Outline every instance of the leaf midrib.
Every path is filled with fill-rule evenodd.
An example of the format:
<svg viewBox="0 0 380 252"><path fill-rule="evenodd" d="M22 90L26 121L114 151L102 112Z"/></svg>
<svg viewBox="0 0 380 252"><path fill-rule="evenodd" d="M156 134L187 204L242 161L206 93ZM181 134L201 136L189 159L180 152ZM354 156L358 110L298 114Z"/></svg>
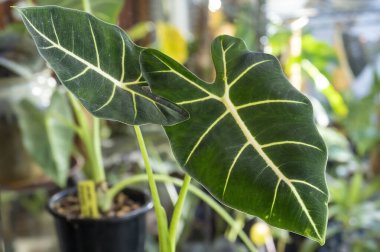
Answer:
<svg viewBox="0 0 380 252"><path fill-rule="evenodd" d="M284 181L289 187L296 198L302 209L312 226L315 232L319 239L322 239L315 224L312 218L301 197L291 181L282 173L278 166L276 166L263 150L260 144L256 140L244 122L241 118L228 96L223 97L223 102L229 112L232 116L239 127L242 131L247 140L254 148L276 175L279 179L278 183Z"/></svg>

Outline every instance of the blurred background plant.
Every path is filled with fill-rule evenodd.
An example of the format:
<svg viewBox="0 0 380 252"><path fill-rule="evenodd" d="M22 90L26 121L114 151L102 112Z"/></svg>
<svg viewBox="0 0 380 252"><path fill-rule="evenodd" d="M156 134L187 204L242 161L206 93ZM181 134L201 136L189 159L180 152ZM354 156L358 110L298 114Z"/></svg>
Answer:
<svg viewBox="0 0 380 252"><path fill-rule="evenodd" d="M379 229L380 225L380 163L379 98L380 88L379 35L380 0L288 0L284 1L266 0L139 0L113 0L109 1L89 0L94 14L104 20L121 25L138 45L155 47L168 54L206 80L211 80L215 75L210 56L210 43L216 35L227 34L243 38L251 50L268 52L277 56L292 84L308 95L314 106L315 119L328 146L329 158L327 169L330 194L330 217L326 244L322 247L313 242L282 230L271 228L256 218L225 208L234 218L235 226L229 227L210 206L192 194L186 199L179 240L180 251L247 251L237 233L243 230L261 251L380 251ZM57 4L66 7L84 9L81 1L32 0L28 1L2 0L0 4L0 147L1 225L0 234L8 251L56 251L56 242L52 232L52 222L42 211L48 195L59 186L71 185L80 175L86 159L81 154L80 144L70 128L74 119L64 93L38 55L17 16L11 9L12 5L44 5ZM101 131L106 171L110 180L143 173L143 165L132 133L117 123L102 123ZM148 125L143 127L152 161L152 165L157 173L182 177L182 173L173 158L165 135L160 127ZM164 183L159 186L165 208L170 212L178 195L178 189L173 183ZM148 220L150 234L146 251L157 251L154 214ZM54 140L44 141L46 128L54 126ZM57 141L67 146L65 154L61 152L57 161ZM42 134L40 143L28 141L30 134Z"/></svg>

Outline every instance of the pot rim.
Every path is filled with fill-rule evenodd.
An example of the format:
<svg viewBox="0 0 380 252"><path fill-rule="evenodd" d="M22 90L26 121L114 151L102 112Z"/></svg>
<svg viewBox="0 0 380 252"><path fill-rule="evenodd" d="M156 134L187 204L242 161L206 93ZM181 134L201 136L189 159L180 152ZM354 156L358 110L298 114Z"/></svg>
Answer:
<svg viewBox="0 0 380 252"><path fill-rule="evenodd" d="M145 203L139 208L128 213L124 216L120 217L110 217L97 219L89 218L69 218L59 213L54 210L53 205L64 197L71 193L77 192L77 187L73 187L58 192L51 196L48 202L47 207L48 212L56 218L63 219L69 222L76 222L80 223L89 222L102 222L100 223L127 221L135 218L146 213L153 208L153 203L151 197L147 193L142 190L134 188L127 187L122 190L125 191L133 191L139 193L143 195L145 199Z"/></svg>

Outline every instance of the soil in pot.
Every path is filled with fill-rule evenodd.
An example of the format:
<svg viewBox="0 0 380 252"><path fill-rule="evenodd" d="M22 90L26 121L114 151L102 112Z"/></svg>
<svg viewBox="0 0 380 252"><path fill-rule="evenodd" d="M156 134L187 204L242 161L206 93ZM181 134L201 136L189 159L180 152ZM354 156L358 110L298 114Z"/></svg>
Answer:
<svg viewBox="0 0 380 252"><path fill-rule="evenodd" d="M149 196L141 191L133 189L126 189L115 198L111 211L102 214L100 218L96 219L83 218L80 214L80 209L78 200L75 189L68 189L53 196L49 202L48 208L51 214L54 216L61 252L144 252L145 232L146 228L145 215L153 206Z"/></svg>
<svg viewBox="0 0 380 252"><path fill-rule="evenodd" d="M100 212L100 218L106 219L107 218L120 217L124 217L129 213L140 208L141 207L141 203L132 199L126 194L123 191L114 198L113 203L110 210L106 212ZM63 198L63 199L55 204L53 209L58 213L64 216L68 219L83 219L83 216L81 215L79 199L76 193L72 193Z"/></svg>

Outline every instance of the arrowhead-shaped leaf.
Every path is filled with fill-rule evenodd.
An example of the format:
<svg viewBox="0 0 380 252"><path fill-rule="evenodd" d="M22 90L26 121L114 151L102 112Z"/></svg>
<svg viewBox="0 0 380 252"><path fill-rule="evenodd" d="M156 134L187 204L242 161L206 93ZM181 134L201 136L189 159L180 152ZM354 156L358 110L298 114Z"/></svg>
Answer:
<svg viewBox="0 0 380 252"><path fill-rule="evenodd" d="M190 120L165 129L178 162L189 174L205 186L214 196L227 205L258 217L275 226L284 228L324 243L326 227L328 193L325 180L326 147L314 124L312 107L308 99L294 88L286 79L276 58L267 54L249 52L242 40L227 36L221 36L214 41L212 47L212 55L216 70L216 78L214 83L208 83L198 78L188 70L167 56L153 49L148 49L143 52L140 60L144 76L148 81L153 91L184 107L190 114Z"/></svg>
<svg viewBox="0 0 380 252"><path fill-rule="evenodd" d="M40 53L51 66L60 80L83 104L93 115L101 118L118 121L129 124L135 124L155 123L165 125L171 125L187 119L188 114L176 105L151 93L140 71L139 58L142 48L135 45L120 28L104 22L85 12L58 7L32 7L19 9L23 20L27 28L32 35Z"/></svg>

